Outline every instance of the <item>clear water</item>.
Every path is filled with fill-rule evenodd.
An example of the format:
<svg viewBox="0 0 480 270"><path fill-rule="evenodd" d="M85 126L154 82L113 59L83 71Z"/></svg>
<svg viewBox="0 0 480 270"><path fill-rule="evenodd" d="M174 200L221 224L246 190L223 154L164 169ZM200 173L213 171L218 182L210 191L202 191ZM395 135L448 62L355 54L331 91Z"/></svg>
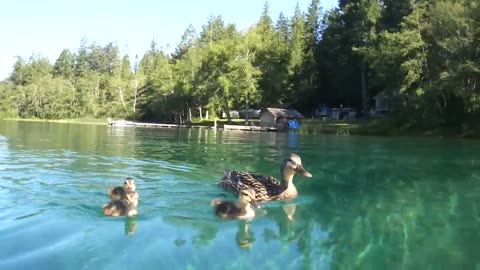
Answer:
<svg viewBox="0 0 480 270"><path fill-rule="evenodd" d="M0 269L418 269L480 269L480 160L480 142L455 140L305 135L283 133L223 132L219 130L125 128L91 125L0 121ZM278 176L280 159L288 152L296 152L302 156L304 167L314 175L309 179L298 176L294 179L300 196L291 202L262 203L264 213L249 223L235 220L223 221L213 215L209 201L223 193L214 184L222 175L225 168L247 170ZM100 207L108 201L107 188L119 185L126 176L135 177L140 198L138 217L103 217ZM295 206L294 221L289 220L283 210L284 205Z"/></svg>

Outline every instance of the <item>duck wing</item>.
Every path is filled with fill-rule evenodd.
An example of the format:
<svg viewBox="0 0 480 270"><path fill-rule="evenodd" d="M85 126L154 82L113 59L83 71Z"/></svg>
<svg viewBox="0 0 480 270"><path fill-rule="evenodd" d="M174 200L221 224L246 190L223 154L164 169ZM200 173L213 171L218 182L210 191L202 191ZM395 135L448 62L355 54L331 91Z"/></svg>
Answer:
<svg viewBox="0 0 480 270"><path fill-rule="evenodd" d="M222 187L226 190L230 191L238 195L239 190L246 189L250 187L255 190L255 194L256 200L260 201L264 201L281 193L285 188L282 188L279 181L273 177L261 175L250 172L245 172L230 170L226 170L222 179L217 184Z"/></svg>

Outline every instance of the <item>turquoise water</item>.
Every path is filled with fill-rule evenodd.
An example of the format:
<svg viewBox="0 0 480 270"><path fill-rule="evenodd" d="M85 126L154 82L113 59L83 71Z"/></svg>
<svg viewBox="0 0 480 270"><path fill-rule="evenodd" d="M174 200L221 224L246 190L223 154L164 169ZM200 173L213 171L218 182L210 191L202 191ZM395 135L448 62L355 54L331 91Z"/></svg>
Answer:
<svg viewBox="0 0 480 270"><path fill-rule="evenodd" d="M244 132L198 129L157 129L70 124L0 121L0 269L480 269L480 160L480 141L405 138L391 138ZM300 196L291 202L263 203L260 215L250 222L218 220L212 213L209 201L223 193L214 184L222 175L225 168L248 170L278 177L280 160L288 151L301 155L304 167L314 175L311 179L298 176L294 180ZM107 188L119 185L126 176L135 177L140 198L137 217L103 217L100 207L108 201ZM288 219L282 209L286 206L296 210L292 221Z"/></svg>

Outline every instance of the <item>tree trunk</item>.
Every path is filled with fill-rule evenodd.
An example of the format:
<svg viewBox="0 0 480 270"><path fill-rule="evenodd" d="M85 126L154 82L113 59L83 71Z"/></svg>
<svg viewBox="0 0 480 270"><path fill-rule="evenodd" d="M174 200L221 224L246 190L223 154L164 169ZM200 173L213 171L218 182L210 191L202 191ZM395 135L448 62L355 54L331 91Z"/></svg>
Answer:
<svg viewBox="0 0 480 270"><path fill-rule="evenodd" d="M200 120L203 121L202 111L202 107L200 106L198 107L200 116Z"/></svg>
<svg viewBox="0 0 480 270"><path fill-rule="evenodd" d="M368 110L368 97L366 81L366 60L364 59L362 59L361 66L361 84L362 104L362 110L365 114Z"/></svg>
<svg viewBox="0 0 480 270"><path fill-rule="evenodd" d="M120 99L122 103L123 107L125 110L128 115L128 110L126 104L124 100L122 88L120 87L118 87Z"/></svg>
<svg viewBox="0 0 480 270"><path fill-rule="evenodd" d="M246 97L245 108L245 125L249 125L248 122L249 118L248 101L248 93Z"/></svg>
<svg viewBox="0 0 480 270"><path fill-rule="evenodd" d="M138 85L138 81L139 80L135 79L134 84L134 93L133 110L133 114L136 119L136 107L137 101Z"/></svg>
<svg viewBox="0 0 480 270"><path fill-rule="evenodd" d="M231 124L231 120L230 111L228 104L228 102L226 98L224 98L224 109L226 113L227 117L227 120L229 124Z"/></svg>
<svg viewBox="0 0 480 270"><path fill-rule="evenodd" d="M207 110L206 113L205 120L208 120L209 118L209 110Z"/></svg>
<svg viewBox="0 0 480 270"><path fill-rule="evenodd" d="M192 111L190 105L188 105L188 118L187 120L190 124L192 121Z"/></svg>

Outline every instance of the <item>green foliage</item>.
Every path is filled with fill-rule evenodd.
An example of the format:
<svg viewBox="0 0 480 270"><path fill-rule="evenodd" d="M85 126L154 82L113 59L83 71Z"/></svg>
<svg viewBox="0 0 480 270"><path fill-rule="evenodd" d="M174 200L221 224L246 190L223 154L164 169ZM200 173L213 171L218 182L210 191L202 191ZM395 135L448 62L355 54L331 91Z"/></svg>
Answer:
<svg viewBox="0 0 480 270"><path fill-rule="evenodd" d="M53 66L53 75L56 77L62 77L69 80L72 80L74 76L74 66L75 58L73 54L67 49L66 49L64 50L63 50Z"/></svg>
<svg viewBox="0 0 480 270"><path fill-rule="evenodd" d="M401 129L417 129L466 128L478 125L476 120L480 114L480 57L480 4L473 0L412 1L408 0L340 0L338 8L323 12L319 0L312 0L305 13L297 5L292 16L287 18L282 12L274 23L270 15L269 5L266 1L257 23L240 32L234 24L225 23L221 16L211 15L198 34L192 24L187 27L172 55L167 54L152 40L150 49L141 57L136 56L132 67L129 56L122 55L114 42L103 45L88 42L84 37L74 55L69 50L63 50L53 65L39 54L26 59L18 56L10 77L0 84L0 111L2 116L35 118L121 117L137 119L183 123L213 115L219 116L233 109L243 109L246 105L257 108L272 106L292 106L307 115L319 104L367 109L374 104L373 96L382 91L391 96L395 111L394 123Z"/></svg>

